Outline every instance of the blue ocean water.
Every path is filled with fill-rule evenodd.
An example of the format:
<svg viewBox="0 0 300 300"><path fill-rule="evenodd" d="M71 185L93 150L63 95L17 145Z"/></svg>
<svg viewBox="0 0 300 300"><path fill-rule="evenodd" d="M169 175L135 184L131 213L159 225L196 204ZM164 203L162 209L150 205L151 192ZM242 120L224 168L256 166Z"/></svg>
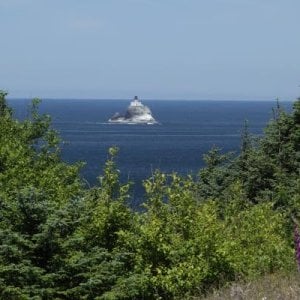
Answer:
<svg viewBox="0 0 300 300"><path fill-rule="evenodd" d="M238 152L240 147L240 137L244 122L248 120L250 132L255 135L263 134L263 129L272 115L272 107L276 107L276 102L258 101L180 101L164 100L142 101L151 108L154 117L159 121L161 125L136 125L108 124L107 120L117 111L121 112L126 109L130 101L122 100L81 100L45 99L40 106L40 112L50 114L53 121L53 126L60 134L65 142L62 146L62 156L64 160L70 162L85 161L86 165L82 171L82 175L91 186L95 184L107 157L107 149L112 146L119 146L118 166L121 172L121 177L124 181L128 179L136 183L133 192L133 201L139 203L143 193L141 181L150 176L154 170L158 168L166 173L175 171L181 174L195 173L203 166L202 155L214 146L220 147L223 152L232 151ZM30 100L24 99L10 99L9 103L14 108L16 117L21 119L27 116L27 110ZM281 105L289 111L292 106L292 102L283 102Z"/></svg>

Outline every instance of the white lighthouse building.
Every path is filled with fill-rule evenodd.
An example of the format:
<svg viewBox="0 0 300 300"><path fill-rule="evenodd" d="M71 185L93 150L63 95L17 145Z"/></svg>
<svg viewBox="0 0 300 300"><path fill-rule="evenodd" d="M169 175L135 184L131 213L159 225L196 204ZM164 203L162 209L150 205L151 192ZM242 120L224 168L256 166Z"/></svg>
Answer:
<svg viewBox="0 0 300 300"><path fill-rule="evenodd" d="M129 106L124 114L115 113L108 121L112 123L134 124L157 124L157 122L152 115L151 110L146 106L141 103L141 102L136 95L132 101L131 101Z"/></svg>

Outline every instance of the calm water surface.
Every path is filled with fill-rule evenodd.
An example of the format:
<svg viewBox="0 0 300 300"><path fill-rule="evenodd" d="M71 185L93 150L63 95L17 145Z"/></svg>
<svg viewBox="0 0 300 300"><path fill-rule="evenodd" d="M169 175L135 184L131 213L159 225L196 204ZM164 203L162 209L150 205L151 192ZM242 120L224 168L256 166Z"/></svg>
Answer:
<svg viewBox="0 0 300 300"><path fill-rule="evenodd" d="M182 174L195 173L203 166L202 155L214 146L221 147L223 152L232 151L239 151L241 131L245 120L248 120L250 132L256 135L261 135L266 124L272 116L272 107L276 106L276 102L256 101L153 101L142 101L151 108L153 115L161 124L157 125L133 125L107 124L107 120L117 111L121 112L126 109L130 101L122 100L81 100L45 99L40 106L40 112L52 115L53 127L58 130L64 141L62 152L63 160L70 162L83 161L87 163L81 173L90 185L95 184L107 157L107 149L112 146L118 146L120 150L118 160L118 164L123 181L129 179L137 183L133 191L133 205L141 202L142 192L141 181L150 176L153 171L158 168L166 172L178 172ZM30 101L25 99L10 99L10 104L14 107L16 117L23 119L27 114L27 108ZM285 102L281 105L290 111L292 103Z"/></svg>

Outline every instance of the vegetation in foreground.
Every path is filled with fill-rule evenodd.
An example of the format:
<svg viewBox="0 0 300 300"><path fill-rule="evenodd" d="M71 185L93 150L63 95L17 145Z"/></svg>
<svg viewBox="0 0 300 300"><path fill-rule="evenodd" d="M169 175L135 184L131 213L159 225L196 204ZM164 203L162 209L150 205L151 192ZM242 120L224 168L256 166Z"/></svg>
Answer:
<svg viewBox="0 0 300 300"><path fill-rule="evenodd" d="M30 117L22 122L14 119L5 99L6 93L0 92L0 299L187 299L195 297L203 297L217 287L227 286L234 281L252 282L279 272L293 274L297 268L294 247L294 229L297 234L300 211L300 100L295 101L293 112L289 115L278 106L274 111L274 116L266 128L264 137L258 139L250 136L245 125L240 155L223 154L217 149L213 149L203 157L207 166L200 170L197 177L183 177L177 174L164 174L158 171L144 182L145 192L144 209L140 212L132 211L127 204L130 199L130 183L121 184L115 160L118 149L111 148L98 185L92 188L86 188L79 175L81 164L69 165L60 160L59 136L52 130L49 116L37 114L37 100L33 101Z"/></svg>
<svg viewBox="0 0 300 300"><path fill-rule="evenodd" d="M219 290L216 290L206 297L204 298L195 298L195 300L229 300L233 299L244 300L268 300L268 299L272 300L276 299L281 300L296 300L300 299L300 278L299 273L292 273L288 274L272 274L266 275L256 280L252 280L247 282L242 282L234 283L229 287L223 288Z"/></svg>

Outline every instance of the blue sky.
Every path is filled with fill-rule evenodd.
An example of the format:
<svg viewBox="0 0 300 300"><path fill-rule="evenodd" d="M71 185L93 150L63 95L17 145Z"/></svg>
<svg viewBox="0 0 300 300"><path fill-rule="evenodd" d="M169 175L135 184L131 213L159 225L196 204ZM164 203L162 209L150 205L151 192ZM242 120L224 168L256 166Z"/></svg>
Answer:
<svg viewBox="0 0 300 300"><path fill-rule="evenodd" d="M85 0L0 0L0 88L8 91L11 97L104 98L128 99L137 94L143 99L243 99L264 100L278 97L284 100L292 100L300 95L300 0Z"/></svg>

